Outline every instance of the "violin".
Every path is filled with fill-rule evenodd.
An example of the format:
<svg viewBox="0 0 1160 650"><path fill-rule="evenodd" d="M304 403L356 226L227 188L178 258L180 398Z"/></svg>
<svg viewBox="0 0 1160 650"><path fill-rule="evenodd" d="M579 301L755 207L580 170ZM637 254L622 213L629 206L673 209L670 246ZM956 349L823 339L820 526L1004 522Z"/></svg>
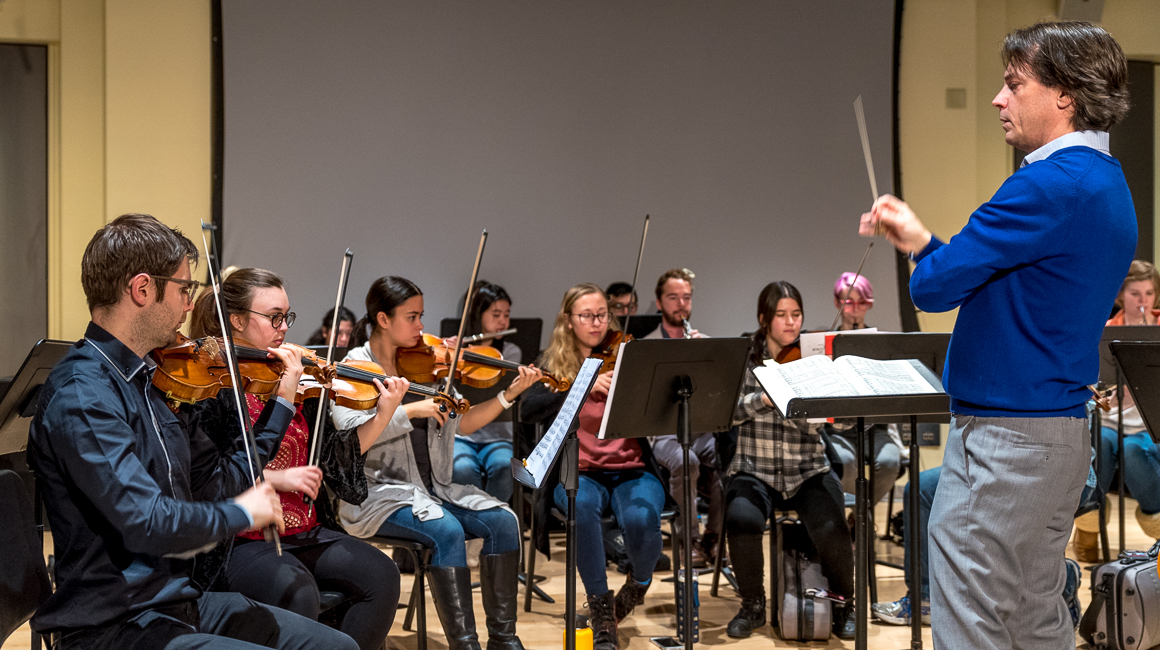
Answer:
<svg viewBox="0 0 1160 650"><path fill-rule="evenodd" d="M618 354L622 343L634 340L633 336L622 331L609 329L604 338L598 346L592 350L590 357L602 359L603 363L597 374L601 374L610 371L614 369Z"/></svg>
<svg viewBox="0 0 1160 650"><path fill-rule="evenodd" d="M802 359L800 336L791 343L783 347L775 357L774 359L776 363L781 364Z"/></svg>
<svg viewBox="0 0 1160 650"><path fill-rule="evenodd" d="M166 399L180 403L192 403L216 397L222 388L230 388L232 384L222 349L225 344L220 337L210 337L194 340L181 336L175 345L154 351L152 355L159 365L153 379L154 385L166 395ZM357 410L367 410L375 405L379 394L372 379L383 381L388 377L379 365L369 361L349 361L327 364L312 351L292 344L282 344L301 350L304 373L312 378L300 380L294 403L299 404L307 399L320 398L329 385L337 405ZM277 391L284 369L278 359L271 358L266 350L256 348L240 338L236 338L234 348L240 371L243 391L264 400L270 398ZM429 387L412 385L407 391L425 396L461 415L471 406L465 399L457 399Z"/></svg>
<svg viewBox="0 0 1160 650"><path fill-rule="evenodd" d="M396 352L396 368L400 375L413 382L428 383L447 377L452 352L439 337L425 333L419 344L409 348L399 348ZM482 345L470 345L461 349L461 357L456 367L455 378L465 385L477 388L486 388L494 386L506 371L519 369L527 366L504 360L500 352L493 347ZM555 377L544 371L541 381L554 392L568 391L572 380Z"/></svg>

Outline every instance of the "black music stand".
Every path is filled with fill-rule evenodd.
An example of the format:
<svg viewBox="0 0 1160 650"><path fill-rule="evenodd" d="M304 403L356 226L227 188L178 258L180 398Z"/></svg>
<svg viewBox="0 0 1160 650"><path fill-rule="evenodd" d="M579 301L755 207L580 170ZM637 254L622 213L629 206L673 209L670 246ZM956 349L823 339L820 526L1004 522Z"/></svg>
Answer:
<svg viewBox="0 0 1160 650"><path fill-rule="evenodd" d="M949 397L943 390L939 378L918 360L912 360L914 367L930 386L937 389L937 393L911 395L893 395L808 398L795 398L790 400L783 415L787 419L828 418L857 418L857 454L858 476L856 483L856 557L855 568L856 588L855 600L856 630L855 649L867 650L868 578L870 571L870 548L872 533L868 530L869 484L865 472L866 421L897 422L899 417L911 417L916 430L918 416L938 416L949 413ZM911 487L911 498L914 502L918 488L917 483ZM921 610L916 614L912 613L912 619L921 622ZM916 582L912 597L921 595ZM918 508L911 507L912 517L916 517ZM912 647L921 648L921 637L916 646L912 639ZM917 555L912 554L912 564ZM918 575L912 571L912 579ZM917 532L917 525L911 528ZM868 338L874 335L861 335Z"/></svg>
<svg viewBox="0 0 1160 650"><path fill-rule="evenodd" d="M881 360L918 359L937 377L941 377L950 340L950 333L881 333L883 334L837 335L833 342L833 358L850 355ZM920 454L919 415L913 413L910 417L909 471L908 476L910 491L908 507L908 516L911 534L906 541L910 552L910 590L912 603L918 598L917 616L912 604L911 649L918 650L922 648L921 625L921 585L922 565L920 559L918 534L920 474L919 461ZM856 526L864 526L865 530L856 530L856 539L860 548L864 547L868 557L865 565L859 564L857 571L872 570L874 550L869 522L872 516L868 497L865 504L857 503ZM860 429L858 437L857 462L860 482L864 479L865 465L864 455L866 442L864 432ZM929 414L921 419L925 422L949 422L949 403L948 399L946 414ZM858 598L865 594L859 588ZM876 594L876 585L872 585L872 591Z"/></svg>
<svg viewBox="0 0 1160 650"><path fill-rule="evenodd" d="M1132 325L1130 326L1110 326L1104 328L1100 344L1100 383L1104 386L1115 386L1117 396L1122 393L1123 379L1121 368L1110 348L1112 341L1129 342L1160 341L1160 327L1152 325ZM1124 505L1125 493L1123 464L1124 446L1123 416L1122 409L1118 409L1116 426L1117 438L1117 474L1119 541L1119 550L1124 551L1126 544L1125 537L1126 531ZM1104 561L1109 561L1110 553L1107 537L1107 526L1105 521L1106 499L1100 499L1099 505L1100 515L1101 543ZM1092 440L1096 450L1097 473L1101 470L1105 461L1098 436ZM1093 434L1102 437L1100 415L1098 408L1093 415L1095 422ZM1152 432L1154 440L1157 434Z"/></svg>
<svg viewBox="0 0 1160 650"><path fill-rule="evenodd" d="M546 479L555 463L561 463L560 481L564 486L567 497L566 530L566 573L565 650L575 650L576 610L576 584L577 548L575 540L576 526L575 520L576 504L579 482L579 445L577 433L579 422L579 414L599 374L595 372L585 386L573 383L571 391L582 391L583 396L566 427L566 435L540 480ZM534 490L543 487L529 471L522 460L513 456L511 463L513 477L517 482ZM599 360L590 359L585 362L596 362L599 367ZM550 431L541 442L549 437Z"/></svg>
<svg viewBox="0 0 1160 650"><path fill-rule="evenodd" d="M0 400L0 455L24 451L27 447L30 423L37 409L39 391L52 369L74 344L70 342L45 339L38 342L32 349ZM39 488L34 481L33 497L34 519L40 541L43 547L44 535L43 509ZM31 648L41 648L40 635L33 631Z"/></svg>
<svg viewBox="0 0 1160 650"><path fill-rule="evenodd" d="M682 448L685 470L683 483L684 505L680 514L683 521L684 568L683 599L685 606L682 633L686 650L693 647L692 585L693 581L691 537L695 504L688 470L693 433L715 433L729 430L745 371L750 341L743 338L635 340L625 345L619 355L601 432L601 439L650 437L676 434ZM617 399L617 394L626 395L627 399Z"/></svg>
<svg viewBox="0 0 1160 650"><path fill-rule="evenodd" d="M626 318L629 326L626 332L631 335L636 339L641 339L660 327L662 319L662 315L658 313L646 314L633 315L629 317L623 316L617 317L623 331L625 327Z"/></svg>

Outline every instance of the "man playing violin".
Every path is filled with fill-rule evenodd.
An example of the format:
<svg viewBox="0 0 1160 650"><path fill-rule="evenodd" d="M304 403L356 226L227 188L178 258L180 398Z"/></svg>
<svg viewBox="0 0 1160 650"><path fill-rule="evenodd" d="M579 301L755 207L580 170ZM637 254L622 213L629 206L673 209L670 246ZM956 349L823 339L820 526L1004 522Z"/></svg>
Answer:
<svg viewBox="0 0 1160 650"><path fill-rule="evenodd" d="M203 593L190 581L190 558L243 530L283 525L280 502L267 483L247 489L249 470L243 450L223 458L201 430L185 431L150 381L156 367L148 353L174 342L199 284L191 279L190 265L198 260L197 248L180 233L143 214L118 217L93 235L82 260L82 282L92 317L85 335L55 367L42 389L30 431L28 461L40 485L54 535L57 589L31 620L36 632L61 634L58 648L357 648L349 637L302 617L228 593ZM256 429L259 457L274 451L293 410L272 399L262 425ZM194 494L213 499L195 503Z"/></svg>
<svg viewBox="0 0 1160 650"><path fill-rule="evenodd" d="M1128 108L1127 67L1121 47L1101 28L1085 22L1042 23L1010 33L1003 44L1004 86L991 103L998 108L1007 143L1028 153L1023 165L971 217L961 232L945 244L927 229L905 202L883 195L861 219L860 232L868 236L880 228L891 243L918 262L909 284L915 306L931 313L959 309L943 376L953 415L939 488L930 515L931 612L934 643L938 648L1074 648L1074 634L1061 592L1066 577L1061 563L1091 456L1085 405L1098 374L1098 343L1108 313L1133 256L1137 235L1134 207L1120 164L1109 153L1109 128L1121 120ZM1069 296L1069 318L1040 318L1056 309L1059 295Z"/></svg>
<svg viewBox="0 0 1160 650"><path fill-rule="evenodd" d="M691 484L697 486L700 479L702 465L710 470L710 475L706 477L709 506L706 536L709 540L703 540L695 515L693 519L692 544L693 564L695 568L705 567L715 554L716 536L722 525L724 513L723 492L717 466L716 439L713 433L698 435L690 447L691 454L689 471ZM657 306L662 316L661 324L644 339L707 338L688 324L691 313L695 274L686 268L675 268L667 271L658 278L655 291ZM652 449L658 463L668 469L670 476L669 492L677 503L679 509L684 508L683 499L684 455L676 434L652 438ZM678 535L678 540L683 540L683 535Z"/></svg>

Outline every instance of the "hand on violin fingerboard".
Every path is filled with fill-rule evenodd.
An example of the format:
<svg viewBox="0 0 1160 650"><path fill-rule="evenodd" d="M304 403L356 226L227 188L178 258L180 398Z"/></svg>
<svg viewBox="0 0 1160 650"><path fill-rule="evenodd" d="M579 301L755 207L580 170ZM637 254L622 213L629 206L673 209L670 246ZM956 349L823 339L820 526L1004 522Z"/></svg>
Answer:
<svg viewBox="0 0 1160 650"><path fill-rule="evenodd" d="M282 346L275 348L267 348L270 355L276 358L282 363L284 370L280 380L278 395L290 402L294 403L299 383L303 374L302 350L295 346Z"/></svg>
<svg viewBox="0 0 1160 650"><path fill-rule="evenodd" d="M380 393L376 405L376 416L380 415L389 420L401 404L410 384L406 379L399 377L387 377L385 383L376 378L372 381Z"/></svg>
<svg viewBox="0 0 1160 650"><path fill-rule="evenodd" d="M598 396L607 395L611 386L612 381L613 371L608 371L599 375L595 381L592 388L591 393Z"/></svg>
<svg viewBox="0 0 1160 650"><path fill-rule="evenodd" d="M509 401L513 400L533 385L543 379L543 372L537 368L529 366L518 368L518 376L504 392L505 396Z"/></svg>

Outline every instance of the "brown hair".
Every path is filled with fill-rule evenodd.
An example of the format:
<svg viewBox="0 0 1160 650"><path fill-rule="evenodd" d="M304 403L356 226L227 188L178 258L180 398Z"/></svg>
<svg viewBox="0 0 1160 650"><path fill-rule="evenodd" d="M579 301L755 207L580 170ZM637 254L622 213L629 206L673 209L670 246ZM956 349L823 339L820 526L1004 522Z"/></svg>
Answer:
<svg viewBox="0 0 1160 650"><path fill-rule="evenodd" d="M396 276L380 277L373 283L368 291L365 302L366 314L356 322L350 344L351 348L363 345L368 341L371 333L377 325L377 313L385 313L389 317L393 317L398 306L412 297L423 294L417 285L409 280Z"/></svg>
<svg viewBox="0 0 1160 650"><path fill-rule="evenodd" d="M574 379L583 362L576 344L575 332L568 327L573 306L582 297L593 294L599 294L605 301L607 307L607 296L599 286L591 283L583 283L568 289L562 300L554 325L548 346L541 355L540 364L544 369L559 377ZM609 329L619 330L619 324L616 318L610 315L609 320Z"/></svg>
<svg viewBox="0 0 1160 650"><path fill-rule="evenodd" d="M759 327L752 335L750 355L751 362L757 365L761 365L764 359L766 335L776 313L778 303L784 298L789 298L794 300L802 311L804 318L804 305L800 292L790 283L783 281L777 281L766 285L759 295L757 307L757 319Z"/></svg>
<svg viewBox="0 0 1160 650"><path fill-rule="evenodd" d="M665 283L671 279L678 279L687 282L690 286L690 291L693 290L693 281L695 274L687 268L674 268L663 273L657 281L655 292L657 300L661 299Z"/></svg>
<svg viewBox="0 0 1160 650"><path fill-rule="evenodd" d="M144 214L126 214L120 216L97 231L87 245L81 261L81 281L90 312L118 303L130 279L141 273L157 276L172 276L178 272L181 263L186 260L195 265L199 257L197 247L177 229L166 226L152 216ZM158 291L156 300L161 302L168 281L153 278Z"/></svg>
<svg viewBox="0 0 1160 650"><path fill-rule="evenodd" d="M1074 112L1071 125L1078 130L1107 130L1123 119L1129 108L1128 73L1125 55L1117 42L1102 28L1087 22L1068 21L1064 22L1043 22L1014 31L1006 37L1002 50L1003 65L1030 72L1044 86L1062 90L1073 100Z"/></svg>
<svg viewBox="0 0 1160 650"><path fill-rule="evenodd" d="M1155 298L1152 309L1160 308L1160 274L1152 263L1142 260L1133 260L1130 266L1128 274L1121 287L1115 300L1115 308L1123 310L1123 294L1129 284L1140 281L1150 281L1154 288Z"/></svg>
<svg viewBox="0 0 1160 650"><path fill-rule="evenodd" d="M281 277L271 271L255 268L242 268L231 271L221 282L221 296L228 314L243 314L247 319L250 315L245 312L252 307L255 290L266 288L284 288L284 283ZM212 289L211 287L199 297L190 316L190 337L196 339L209 336L218 336L222 334Z"/></svg>

